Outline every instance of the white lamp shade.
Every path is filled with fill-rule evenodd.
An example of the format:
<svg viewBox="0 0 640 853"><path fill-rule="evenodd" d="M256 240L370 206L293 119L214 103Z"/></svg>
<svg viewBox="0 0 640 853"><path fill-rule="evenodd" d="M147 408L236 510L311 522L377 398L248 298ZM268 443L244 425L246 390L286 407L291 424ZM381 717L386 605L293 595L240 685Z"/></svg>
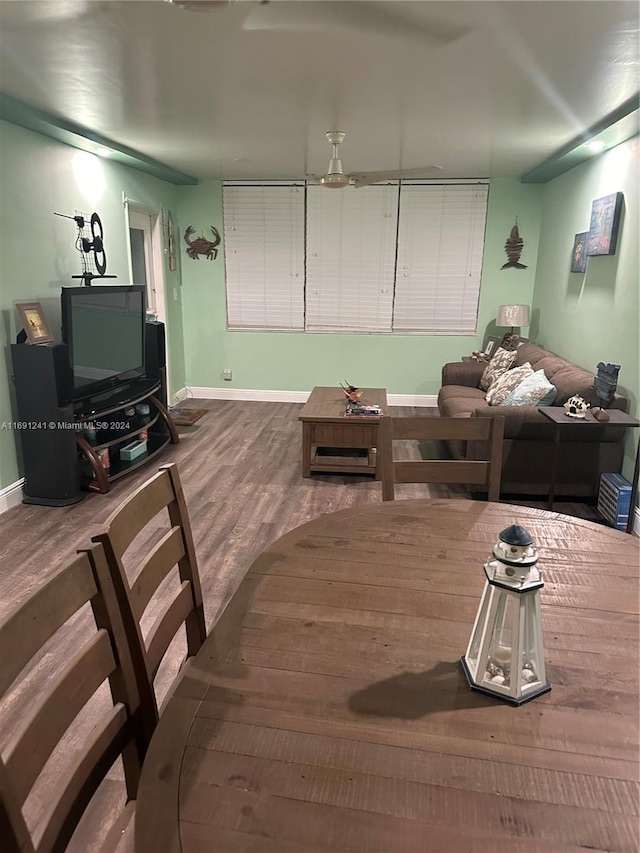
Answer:
<svg viewBox="0 0 640 853"><path fill-rule="evenodd" d="M528 305L520 304L507 304L499 306L498 315L497 313L496 325L499 327L520 327L529 326L530 322L530 309Z"/></svg>

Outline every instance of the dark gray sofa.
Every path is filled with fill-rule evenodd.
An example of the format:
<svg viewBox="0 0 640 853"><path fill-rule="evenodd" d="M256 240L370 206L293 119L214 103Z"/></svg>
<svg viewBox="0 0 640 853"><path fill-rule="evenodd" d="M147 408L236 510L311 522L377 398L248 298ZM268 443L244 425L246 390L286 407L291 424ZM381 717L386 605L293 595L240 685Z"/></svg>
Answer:
<svg viewBox="0 0 640 853"><path fill-rule="evenodd" d="M484 400L485 392L478 387L485 365L472 361L445 364L442 370L442 386L437 400L441 416L458 417L480 417L505 416L505 434L501 493L506 494L547 495L552 462L554 425L533 406L489 406ZM580 431L580 423L563 428L556 477L556 495L595 498L599 488L600 474L606 472L620 473L623 457L624 428L608 426ZM595 370L590 372L532 343L525 343L518 348L515 367L529 361L534 370L544 369L546 377L558 388L553 406L561 406L572 394L578 394L595 406L600 404L593 388ZM486 451L480 442L448 442L453 458L484 459ZM617 393L609 407L627 411L627 399Z"/></svg>

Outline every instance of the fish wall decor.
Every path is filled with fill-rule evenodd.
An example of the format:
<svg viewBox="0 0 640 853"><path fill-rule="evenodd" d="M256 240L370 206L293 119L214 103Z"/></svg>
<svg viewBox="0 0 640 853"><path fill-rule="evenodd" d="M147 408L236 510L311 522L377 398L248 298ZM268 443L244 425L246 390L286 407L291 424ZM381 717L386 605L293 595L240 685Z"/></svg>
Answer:
<svg viewBox="0 0 640 853"><path fill-rule="evenodd" d="M521 269L527 269L527 265L519 263L520 257L524 246L524 242L520 236L517 221L512 228L510 234L505 243L505 251L509 260L500 269L512 268Z"/></svg>

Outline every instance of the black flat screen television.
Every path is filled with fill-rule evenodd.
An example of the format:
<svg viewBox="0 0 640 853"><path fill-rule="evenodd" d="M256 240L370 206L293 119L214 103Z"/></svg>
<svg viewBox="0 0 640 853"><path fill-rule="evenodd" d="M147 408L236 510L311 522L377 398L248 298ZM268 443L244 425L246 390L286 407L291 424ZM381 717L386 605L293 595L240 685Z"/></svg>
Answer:
<svg viewBox="0 0 640 853"><path fill-rule="evenodd" d="M63 287L61 296L62 339L68 345L70 365L73 373L74 399L82 399L145 376L145 339L146 293L144 285L108 285L101 286Z"/></svg>

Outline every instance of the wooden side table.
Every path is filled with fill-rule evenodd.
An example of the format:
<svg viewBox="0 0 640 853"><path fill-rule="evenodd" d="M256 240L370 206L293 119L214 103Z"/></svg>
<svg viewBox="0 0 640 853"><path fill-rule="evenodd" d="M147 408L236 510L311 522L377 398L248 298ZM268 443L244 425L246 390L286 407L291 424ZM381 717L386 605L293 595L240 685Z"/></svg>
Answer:
<svg viewBox="0 0 640 853"><path fill-rule="evenodd" d="M584 418L575 418L567 416L563 407L539 407L538 411L555 424L554 443L548 498L548 509L552 510L554 501L557 464L559 453L560 438L563 426L578 426L582 429L604 429L609 426L621 426L627 428L640 427L640 421L618 409L606 409L610 420L604 421L597 420L589 411ZM640 445L636 452L636 456L631 494L631 500L626 532L632 534L633 528L635 505L635 498L638 486Z"/></svg>
<svg viewBox="0 0 640 853"><path fill-rule="evenodd" d="M302 454L302 477L309 478L312 472L371 474L380 479L380 469L377 463L378 428L380 423L380 416L367 415L357 416L345 416L346 399L341 387L315 387L299 415L303 431ZM379 405L383 412L387 411L386 390L381 388L364 388L362 399L363 403ZM321 451L328 448L336 449L336 453L323 455Z"/></svg>

